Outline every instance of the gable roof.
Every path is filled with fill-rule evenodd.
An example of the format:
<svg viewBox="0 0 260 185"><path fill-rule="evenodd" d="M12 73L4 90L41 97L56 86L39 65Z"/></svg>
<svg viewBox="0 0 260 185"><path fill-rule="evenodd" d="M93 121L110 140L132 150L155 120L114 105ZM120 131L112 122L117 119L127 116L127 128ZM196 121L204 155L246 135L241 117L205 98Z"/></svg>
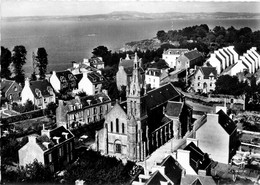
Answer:
<svg viewBox="0 0 260 185"><path fill-rule="evenodd" d="M90 58L89 61L92 65L104 64L104 62L98 57L93 57L95 58Z"/></svg>
<svg viewBox="0 0 260 185"><path fill-rule="evenodd" d="M202 57L202 54L197 50L193 50L191 51L185 52L183 55L187 57L189 60L193 60L197 58Z"/></svg>
<svg viewBox="0 0 260 185"><path fill-rule="evenodd" d="M201 70L204 75L204 79L209 79L210 75L213 74L216 79L217 75L217 72L216 67L200 67L199 70Z"/></svg>
<svg viewBox="0 0 260 185"><path fill-rule="evenodd" d="M150 68L148 69L147 69L146 73L147 75L158 76L158 77L162 75L160 74L162 74L160 69Z"/></svg>
<svg viewBox="0 0 260 185"><path fill-rule="evenodd" d="M37 143L43 151L45 151L55 146L56 145L61 144L61 143L74 137L74 136L70 131L66 129L62 126L58 127L57 127L51 130L42 130L43 131L43 134L42 135L37 137L36 140ZM47 142L49 144L49 148L47 148L44 144L44 142ZM59 142L58 144L54 137L59 137ZM45 134L44 134L45 131L49 132L49 137ZM62 133L66 133L67 135L67 139L66 139L64 134Z"/></svg>
<svg viewBox="0 0 260 185"><path fill-rule="evenodd" d="M220 110L216 113L219 115L219 123L228 134L231 135L237 128L235 124L229 116L222 111L224 110Z"/></svg>
<svg viewBox="0 0 260 185"><path fill-rule="evenodd" d="M216 183L213 179L212 176L208 176L196 175L186 175L182 178L181 182L182 180L181 184L190 185L216 185Z"/></svg>
<svg viewBox="0 0 260 185"><path fill-rule="evenodd" d="M1 82L1 89L2 93L5 93L15 81L13 80L9 80L3 79Z"/></svg>
<svg viewBox="0 0 260 185"><path fill-rule="evenodd" d="M41 96L45 97L50 96L52 96L54 91L50 83L45 79L45 80L30 81L30 88L32 92L35 97L36 98L40 98L39 93L38 95L38 91L40 92Z"/></svg>
<svg viewBox="0 0 260 185"><path fill-rule="evenodd" d="M148 92L146 97L147 109L148 110L150 110L155 108L169 101L170 100L172 100L181 96L181 93L176 90L172 83L169 83Z"/></svg>
<svg viewBox="0 0 260 185"><path fill-rule="evenodd" d="M152 175L145 184L146 185L155 185L159 184L157 185L161 184L161 181L167 182L169 180L167 179L166 178L166 177L162 175L159 171L157 171L152 174Z"/></svg>
<svg viewBox="0 0 260 185"><path fill-rule="evenodd" d="M165 53L162 54L166 54L170 55L168 54L175 55L179 54L179 55L185 52L186 52L190 51L188 49L178 48L174 49L176 48L171 48L169 49L163 52Z"/></svg>
<svg viewBox="0 0 260 185"><path fill-rule="evenodd" d="M226 69L223 70L222 74L227 72L231 70L238 62L237 62L235 63L234 63L226 68Z"/></svg>
<svg viewBox="0 0 260 185"><path fill-rule="evenodd" d="M113 114L114 111L118 112L118 115L122 116L127 118L128 116L126 110L123 109L120 104L116 102L112 109L105 115L105 117L110 116L108 115Z"/></svg>
<svg viewBox="0 0 260 185"><path fill-rule="evenodd" d="M88 78L93 84L104 83L102 82L106 81L104 77L100 74L98 72L92 71L94 72L87 73Z"/></svg>
<svg viewBox="0 0 260 185"><path fill-rule="evenodd" d="M168 116L179 117L183 108L184 103L182 102L169 101L167 104L165 111L165 114Z"/></svg>
<svg viewBox="0 0 260 185"><path fill-rule="evenodd" d="M182 176L182 172L183 168L181 166L178 162L178 161L174 159L171 155L169 155L158 165L166 167L165 168L165 175L173 182L175 183L173 184L180 184L181 176Z"/></svg>
<svg viewBox="0 0 260 185"><path fill-rule="evenodd" d="M61 82L61 78L64 77L67 81L76 80L75 76L68 70L63 70L65 71L58 71L57 70L56 75Z"/></svg>
<svg viewBox="0 0 260 185"><path fill-rule="evenodd" d="M208 168L210 166L211 162L211 161L208 155L202 152L200 148L196 146L193 142L191 142L183 149L190 151L190 165L197 173L199 169L204 170Z"/></svg>

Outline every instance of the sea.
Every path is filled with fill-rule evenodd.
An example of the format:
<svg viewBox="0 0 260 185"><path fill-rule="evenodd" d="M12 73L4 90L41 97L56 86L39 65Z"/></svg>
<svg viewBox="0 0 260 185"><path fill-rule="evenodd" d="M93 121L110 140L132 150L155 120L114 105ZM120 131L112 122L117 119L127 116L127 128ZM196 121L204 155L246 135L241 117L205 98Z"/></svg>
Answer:
<svg viewBox="0 0 260 185"><path fill-rule="evenodd" d="M27 60L24 69L27 77L32 71L32 53L36 51L40 47L44 47L48 54L48 59L49 63L47 68L48 72L55 70L56 71L60 71L71 67L73 61L79 62L86 58L91 58L93 49L102 45L106 47L113 52L118 50L123 47L127 42L143 40L144 39L150 39L156 36L157 31L162 30L168 31L172 29L177 30L190 26L205 24L207 24L211 30L216 26L222 26L226 28L232 26L238 29L245 27L250 27L253 31L260 30L260 19L207 19L197 20L97 20L93 21L87 20L52 20L30 21L1 21L1 45L11 50L17 45L24 45L27 51Z"/></svg>

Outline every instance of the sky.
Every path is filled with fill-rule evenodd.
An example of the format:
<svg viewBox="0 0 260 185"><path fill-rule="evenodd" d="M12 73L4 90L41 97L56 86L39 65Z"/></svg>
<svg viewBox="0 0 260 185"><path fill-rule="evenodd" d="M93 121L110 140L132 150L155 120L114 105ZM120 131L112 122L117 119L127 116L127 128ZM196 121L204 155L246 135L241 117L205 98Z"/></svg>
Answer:
<svg viewBox="0 0 260 185"><path fill-rule="evenodd" d="M110 13L114 11L135 11L149 13L177 12L191 13L198 12L243 12L260 13L260 1L256 0L236 1L232 0L226 1L221 0L217 1L199 0L201 1L191 0L123 0L119 1L111 0L4 0L0 0L1 4L1 17L24 16L40 16L75 15L84 15L103 14Z"/></svg>

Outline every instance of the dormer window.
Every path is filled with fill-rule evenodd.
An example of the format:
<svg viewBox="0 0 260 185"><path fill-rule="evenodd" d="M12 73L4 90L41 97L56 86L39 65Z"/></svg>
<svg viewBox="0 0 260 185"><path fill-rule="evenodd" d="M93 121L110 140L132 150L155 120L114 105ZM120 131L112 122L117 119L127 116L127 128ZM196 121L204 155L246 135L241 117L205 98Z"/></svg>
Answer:
<svg viewBox="0 0 260 185"><path fill-rule="evenodd" d="M53 93L53 89L49 86L47 86L47 91L50 92L48 93L52 95Z"/></svg>
<svg viewBox="0 0 260 185"><path fill-rule="evenodd" d="M73 75L71 74L69 74L68 77L70 80L74 80Z"/></svg>
<svg viewBox="0 0 260 185"><path fill-rule="evenodd" d="M38 97L41 97L42 95L40 90L39 89L35 89L35 92Z"/></svg>
<svg viewBox="0 0 260 185"><path fill-rule="evenodd" d="M64 76L61 76L60 79L61 82L66 82L66 80Z"/></svg>

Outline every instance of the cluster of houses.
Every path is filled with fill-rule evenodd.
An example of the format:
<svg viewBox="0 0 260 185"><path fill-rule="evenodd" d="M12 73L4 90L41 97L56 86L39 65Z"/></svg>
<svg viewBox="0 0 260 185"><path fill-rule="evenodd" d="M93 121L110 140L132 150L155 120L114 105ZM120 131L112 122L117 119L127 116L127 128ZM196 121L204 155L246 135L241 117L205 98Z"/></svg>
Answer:
<svg viewBox="0 0 260 185"><path fill-rule="evenodd" d="M102 91L102 85L106 80L99 70L105 65L100 58L85 60L81 63L73 63L72 68L64 71L53 71L48 79L35 81L26 80L23 88L18 84L9 80L2 80L1 94L7 98L10 102L17 101L24 103L29 99L38 107L44 109L51 102L58 102L56 113L56 128L43 128L41 135L32 135L28 137L28 142L19 151L19 165L26 165L36 159L46 165L50 165L53 171L58 171L67 164L74 160L74 136L71 131L79 126L104 120L103 128L96 132L94 145L95 150L105 155L114 156L122 160L143 161L156 150L172 139L177 140L181 139L190 132L195 132L194 138L188 138L186 145L167 157L161 162L157 164L148 172L139 176L139 181L134 181L133 184L215 184L210 174L212 160L222 163L228 164L236 151L237 133L236 125L228 115L225 107L218 108L215 113L205 115L195 125L192 120L193 108L186 104L184 95L173 86L174 77L182 78L189 75L194 91L207 92L214 91L216 78L222 74L232 75L247 69L252 73L259 69L260 63L260 55L252 47L244 56L239 58L233 47L227 47L214 52L203 66L203 55L195 49L190 51L186 49L170 49L163 52L163 58L170 67L161 69L155 68L149 68L145 71L141 60L136 53L132 57L127 55L125 59L120 60L116 77L117 86L118 90L126 89L126 101L116 101L113 105L107 93ZM57 93L64 93L69 89L75 96L70 100L57 100ZM78 92L85 92L87 96L77 96ZM170 68L175 70L169 73ZM233 71L229 73L227 69Z"/></svg>

